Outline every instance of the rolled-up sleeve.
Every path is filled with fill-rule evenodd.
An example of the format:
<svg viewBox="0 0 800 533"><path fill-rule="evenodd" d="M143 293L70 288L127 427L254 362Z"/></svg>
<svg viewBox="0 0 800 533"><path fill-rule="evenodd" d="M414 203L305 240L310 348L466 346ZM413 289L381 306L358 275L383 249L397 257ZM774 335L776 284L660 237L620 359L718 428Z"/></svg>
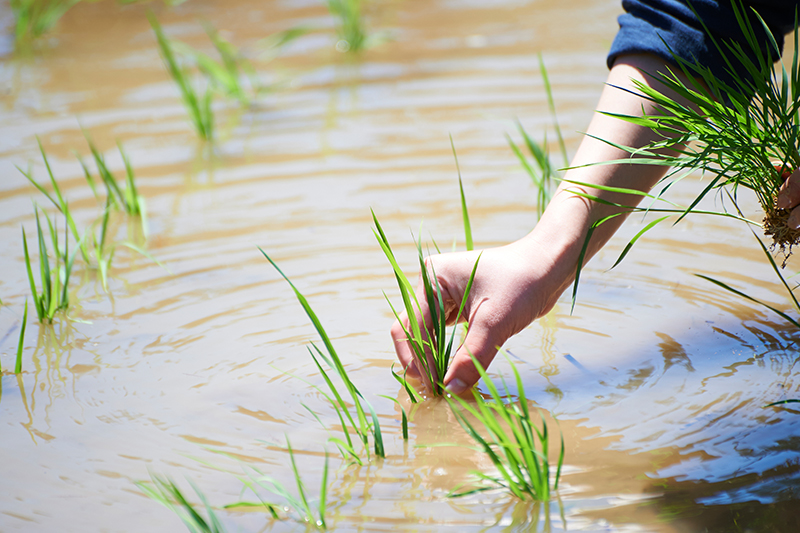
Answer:
<svg viewBox="0 0 800 533"><path fill-rule="evenodd" d="M673 55L687 61L709 67L716 77L730 84L736 79L746 78L747 74L740 65L733 63L733 72L724 60L717 45L727 50L722 42L729 41L742 42L744 50L749 50L735 16L730 0L692 0L690 4L684 0L623 0L622 5L626 12L618 18L620 28L606 60L610 69L618 57L628 54L649 53L660 57L669 63L675 63ZM751 23L763 51L768 50L769 42L766 32L758 19L752 15L751 7L757 11L769 28L782 51L785 35L794 29L795 14L800 1L765 1L759 2L745 2L745 9L751 18Z"/></svg>

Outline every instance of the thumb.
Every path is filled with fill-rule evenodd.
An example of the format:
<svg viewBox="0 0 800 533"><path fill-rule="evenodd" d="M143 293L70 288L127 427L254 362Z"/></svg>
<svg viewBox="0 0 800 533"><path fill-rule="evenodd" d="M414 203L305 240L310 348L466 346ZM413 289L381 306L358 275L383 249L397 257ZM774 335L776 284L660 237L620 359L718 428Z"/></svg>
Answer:
<svg viewBox="0 0 800 533"><path fill-rule="evenodd" d="M480 378L480 373L474 364L470 354L486 369L496 355L500 343L494 341L489 328L482 324L474 324L469 328L465 341L458 349L452 361L444 380L445 388L452 394L458 395L474 386Z"/></svg>

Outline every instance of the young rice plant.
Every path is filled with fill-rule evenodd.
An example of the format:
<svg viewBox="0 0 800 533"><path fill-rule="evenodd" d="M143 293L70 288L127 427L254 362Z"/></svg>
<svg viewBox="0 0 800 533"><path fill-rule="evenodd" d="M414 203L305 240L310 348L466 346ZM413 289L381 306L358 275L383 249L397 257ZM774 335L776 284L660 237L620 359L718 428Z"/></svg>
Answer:
<svg viewBox="0 0 800 533"><path fill-rule="evenodd" d="M531 164L507 133L506 137L509 145L522 166L533 182L537 192L537 211L540 219L557 186L560 176L555 165L551 159L546 136L543 143L539 144L530 137L518 119L517 127L533 160ZM540 54L539 63L549 107L554 123L560 151L565 167L569 165L566 148L556 114L555 106L548 74L543 59Z"/></svg>
<svg viewBox="0 0 800 533"><path fill-rule="evenodd" d="M373 231L385 255L392 266L400 291L406 313L409 318L409 328L403 327L406 338L413 350L415 359L421 371L431 386L431 392L435 395L441 395L443 391L442 381L449 366L451 358L458 347L455 342L457 330L477 269L479 260L475 263L448 338L447 331L448 314L442 296L442 292L435 270L426 263L420 239L416 241L419 265L425 296L425 302L430 312L430 324L423 321L422 327L415 317L424 316L422 306L417 298L413 285L399 266L390 244L374 212L372 214L375 227ZM400 321L399 313L386 296L396 320Z"/></svg>
<svg viewBox="0 0 800 533"><path fill-rule="evenodd" d="M15 374L20 374L22 371L22 357L24 338L27 324L28 306L27 298L25 301L23 316L21 324L20 333L19 337L17 350L16 355L15 370Z"/></svg>
<svg viewBox="0 0 800 533"><path fill-rule="evenodd" d="M172 479L151 473L152 485L141 482L135 483L145 495L158 502L178 515L181 520L191 533L225 533L226 530L205 496L190 479L189 482L202 503L206 516L202 515L186 497L178 486Z"/></svg>
<svg viewBox="0 0 800 533"><path fill-rule="evenodd" d="M211 107L213 93L210 85L206 87L204 96L200 97L192 83L187 72L179 63L175 55L172 44L166 37L157 19L153 13L149 12L148 17L156 37L162 58L168 71L180 90L184 103L188 110L197 134L204 140L213 140L214 119Z"/></svg>
<svg viewBox="0 0 800 533"><path fill-rule="evenodd" d="M207 80L209 85L225 96L236 99L244 106L249 106L252 100L250 92L257 95L260 90L254 67L233 44L223 38L215 28L209 23L205 23L204 28L215 49L220 57L220 62L208 55L195 49L184 43L172 40L168 42L173 51L194 63ZM247 90L246 86L243 82L245 73L249 77L251 90Z"/></svg>
<svg viewBox="0 0 800 533"><path fill-rule="evenodd" d="M45 151L39 138L37 136L37 143L48 174L49 179L53 189L53 194L51 194L40 184L33 178L33 174L30 168L27 172L19 167L15 167L33 184L64 216L67 224L76 242L80 243L79 248L85 261L89 263L89 256L85 245L82 241L67 203L54 176Z"/></svg>
<svg viewBox="0 0 800 533"><path fill-rule="evenodd" d="M452 327L449 338L447 334L448 315L441 293L441 287L433 267L428 268L422 249L421 240L416 241L419 265L425 296L425 303L430 312L431 318L430 324L423 322L422 327L414 317L419 316L424 317L423 309L417 297L412 283L400 268L390 244L374 212L371 212L375 226L373 232L392 267L400 290L405 312L409 319L409 328L403 327L406 338L414 353L415 360L431 387L434 397L443 393L442 381L458 346L455 342L458 326L472 286L480 258L475 263ZM471 226L457 156L451 135L450 139L459 179L459 187L462 217L465 235L466 248L470 251L474 248ZM407 392L411 401L416 404L420 397L403 377L391 372ZM395 317L402 325L399 314L386 296Z"/></svg>
<svg viewBox="0 0 800 533"><path fill-rule="evenodd" d="M65 226L64 243L64 250L60 247L57 229L46 212L44 214L52 241L54 264L50 264L48 245L41 226L38 205L35 209L37 228L37 240L39 256L39 272L42 289L41 294L37 289L27 243L24 227L22 229L24 257L35 309L40 323L51 322L57 311L67 309L69 304L68 287L76 253L69 254L68 234Z"/></svg>
<svg viewBox="0 0 800 533"><path fill-rule="evenodd" d="M474 404L455 396L447 398L453 412L460 424L478 445L477 449L484 452L495 466L497 473L491 474L475 471L477 487L461 491L455 489L449 496L459 497L498 488L507 490L520 499L531 499L537 501L547 501L558 488L565 452L562 434L555 473L551 472L549 449L550 437L544 417L539 413L542 425L540 430L529 408L520 376L513 362L506 356L513 371L519 396L516 402L509 403L504 399L510 396L509 388L503 379L505 397L501 395L478 361L473 356L473 361L492 397L487 401L477 390L473 388Z"/></svg>
<svg viewBox="0 0 800 533"><path fill-rule="evenodd" d="M96 165L100 179L106 188L107 196L110 200L111 205L120 208L130 215L140 215L144 226L146 215L146 206L144 198L139 194L136 186L134 172L129 159L123 149L122 144L118 142L117 146L125 167L126 174L123 188L118 184L105 162L105 158L87 134L86 139ZM93 191L96 190L93 179L87 168L81 160L86 179Z"/></svg>
<svg viewBox="0 0 800 533"><path fill-rule="evenodd" d="M316 504L307 496L307 491L302 481L292 447L287 435L287 446L297 490L297 497L284 487L282 483L273 477L265 474L255 467L250 467L249 477L242 480L247 488L251 490L258 498L260 502L252 502L242 501L224 506L227 510L239 508L254 509L264 508L275 520L280 518L279 512L281 506L267 501L260 495L259 488L265 489L271 493L282 498L286 504L285 508L293 510L297 516L298 521L311 526L320 531L326 531L328 526L325 519L327 502L328 478L328 453L325 454L325 462L321 479L319 494Z"/></svg>
<svg viewBox="0 0 800 533"><path fill-rule="evenodd" d="M340 52L348 52L352 54L356 54L386 40L386 35L379 32L371 34L367 31L364 12L367 5L371 0L325 0L330 13L338 19L336 50Z"/></svg>
<svg viewBox="0 0 800 533"><path fill-rule="evenodd" d="M64 14L81 0L10 0L10 5L15 21L15 43L18 48L24 44L29 44L34 39L39 37L52 28Z"/></svg>
<svg viewBox="0 0 800 533"><path fill-rule="evenodd" d="M20 374L22 370L22 356L24 339L26 328L27 323L28 305L27 298L24 307L24 311L22 320L21 325L16 355L15 367L14 374ZM2 373L2 368L0 364L0 373ZM0 300L0 304L2 303Z"/></svg>
<svg viewBox="0 0 800 533"><path fill-rule="evenodd" d="M344 440L334 437L329 440L339 448L343 455L358 463L362 463L359 452L354 441L360 441L369 457L369 436L372 435L374 454L379 457L385 457L384 443L377 415L372 406L363 396L350 379L328 335L307 300L271 258L259 247L260 251L284 279L288 282L319 335L327 351L327 356L314 343L308 351L330 390L332 397L319 390L330 403L336 412L344 434ZM355 416L351 413L351 409L347 404L320 362L321 360L335 370L344 385L355 409ZM367 419L365 405L371 416Z"/></svg>

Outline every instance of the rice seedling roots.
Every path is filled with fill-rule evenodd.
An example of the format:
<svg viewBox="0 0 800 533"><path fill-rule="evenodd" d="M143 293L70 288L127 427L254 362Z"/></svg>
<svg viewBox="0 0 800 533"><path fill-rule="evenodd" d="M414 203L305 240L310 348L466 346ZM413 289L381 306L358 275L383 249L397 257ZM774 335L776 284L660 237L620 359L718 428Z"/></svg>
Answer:
<svg viewBox="0 0 800 533"><path fill-rule="evenodd" d="M771 237L773 241L771 247L772 251L779 251L784 256L782 268L786 266L788 259L791 255L793 246L800 244L800 229L792 229L786 224L790 214L788 209L773 208L767 210L763 222L763 227L765 235Z"/></svg>

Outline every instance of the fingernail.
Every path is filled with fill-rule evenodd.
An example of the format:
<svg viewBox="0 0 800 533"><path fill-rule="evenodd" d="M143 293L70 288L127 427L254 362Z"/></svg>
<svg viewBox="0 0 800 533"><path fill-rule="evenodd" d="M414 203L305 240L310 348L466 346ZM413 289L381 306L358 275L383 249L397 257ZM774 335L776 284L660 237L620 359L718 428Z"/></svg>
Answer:
<svg viewBox="0 0 800 533"><path fill-rule="evenodd" d="M457 378L450 381L446 386L446 390L450 393L454 395L458 395L465 391L468 387L464 382Z"/></svg>

